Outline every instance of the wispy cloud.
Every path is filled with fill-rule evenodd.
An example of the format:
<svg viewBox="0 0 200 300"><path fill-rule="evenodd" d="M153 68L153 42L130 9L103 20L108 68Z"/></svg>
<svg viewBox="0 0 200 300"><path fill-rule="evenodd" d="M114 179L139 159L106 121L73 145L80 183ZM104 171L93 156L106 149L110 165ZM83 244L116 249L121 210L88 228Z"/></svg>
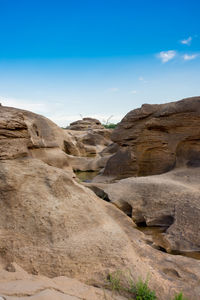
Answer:
<svg viewBox="0 0 200 300"><path fill-rule="evenodd" d="M119 88L114 87L112 88L107 89L107 91L112 92L118 92L119 90Z"/></svg>
<svg viewBox="0 0 200 300"><path fill-rule="evenodd" d="M65 127L70 123L74 121L79 120L81 119L81 115L79 113L75 114L70 114L66 109L66 113L65 110L65 105L57 102L55 102L47 104L44 102L43 103L39 102L34 102L30 100L27 100L16 98L1 96L0 97L0 102L4 106L9 106L26 110L41 114L52 120L54 122L60 126ZM85 117L92 117L98 119L102 122L106 123L108 119L111 122L116 123L120 121L123 117L125 115L121 114L115 114L111 115L105 113L99 114L83 113L82 111L82 116Z"/></svg>
<svg viewBox="0 0 200 300"><path fill-rule="evenodd" d="M170 50L168 51L162 51L158 54L158 58L160 58L163 63L165 63L173 59L176 55L177 54L175 50Z"/></svg>
<svg viewBox="0 0 200 300"><path fill-rule="evenodd" d="M191 55L185 54L183 57L184 60L189 61L187 60L192 60L198 57L198 54L195 54Z"/></svg>
<svg viewBox="0 0 200 300"><path fill-rule="evenodd" d="M137 94L137 91L136 90L132 90L131 89L130 94Z"/></svg>
<svg viewBox="0 0 200 300"><path fill-rule="evenodd" d="M192 38L191 36L186 39L181 40L181 43L185 45L189 45L188 46L191 44Z"/></svg>
<svg viewBox="0 0 200 300"><path fill-rule="evenodd" d="M140 76L138 79L138 80L143 82L146 83L149 81L145 80L143 76Z"/></svg>

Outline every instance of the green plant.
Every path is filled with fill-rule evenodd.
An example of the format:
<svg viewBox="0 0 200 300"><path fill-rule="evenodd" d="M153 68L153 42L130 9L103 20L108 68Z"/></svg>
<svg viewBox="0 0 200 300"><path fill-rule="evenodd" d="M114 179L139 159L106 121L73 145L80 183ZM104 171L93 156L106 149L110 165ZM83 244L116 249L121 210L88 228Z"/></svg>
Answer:
<svg viewBox="0 0 200 300"><path fill-rule="evenodd" d="M111 286L112 291L118 291L118 292L122 289L121 282L121 271L117 271L114 273L109 273L107 277L108 282L110 283L110 288Z"/></svg>
<svg viewBox="0 0 200 300"><path fill-rule="evenodd" d="M125 274L120 271L115 271L117 272L111 273L109 274L107 278L111 289L113 290L111 291L116 291L121 293L132 298L129 300L156 300L157 298L154 291L150 290L148 286L148 278L144 283L141 279L135 284L129 272Z"/></svg>
<svg viewBox="0 0 200 300"><path fill-rule="evenodd" d="M144 283L141 279L136 283L135 288L136 300L156 300L157 298L154 291L150 290L148 286L148 281L147 279Z"/></svg>
<svg viewBox="0 0 200 300"><path fill-rule="evenodd" d="M111 123L107 124L101 124L107 129L112 129L116 128L117 124Z"/></svg>
<svg viewBox="0 0 200 300"><path fill-rule="evenodd" d="M148 282L149 278L148 278L144 281L140 278L135 284L132 278L130 270L127 270L123 272L119 270L117 272L111 273L108 274L107 279L109 286L107 286L108 289L108 287L113 290L111 291L116 291L121 294L128 297L129 300L158 300L157 295L156 297L155 291L151 290L148 286ZM181 292L178 294L176 294L172 300L190 300L186 298L185 298Z"/></svg>
<svg viewBox="0 0 200 300"><path fill-rule="evenodd" d="M184 294L180 293L176 295L175 296L173 299L174 300L189 300L187 298L183 297L183 295Z"/></svg>

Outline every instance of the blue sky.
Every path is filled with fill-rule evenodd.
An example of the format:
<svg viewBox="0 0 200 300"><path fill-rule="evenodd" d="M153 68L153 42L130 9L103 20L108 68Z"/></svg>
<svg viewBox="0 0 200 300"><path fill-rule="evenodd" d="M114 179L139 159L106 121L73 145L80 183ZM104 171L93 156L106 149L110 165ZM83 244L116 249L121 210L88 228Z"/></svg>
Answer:
<svg viewBox="0 0 200 300"><path fill-rule="evenodd" d="M28 0L0 0L0 102L6 105L27 109L45 115L61 126L66 126L69 122L80 118L80 113L83 117L92 116L105 120L112 116L111 121L117 122L129 111L140 106L144 103L162 103L200 94L200 22L199 18L200 2L196 0L187 1L117 0L55 0Z"/></svg>

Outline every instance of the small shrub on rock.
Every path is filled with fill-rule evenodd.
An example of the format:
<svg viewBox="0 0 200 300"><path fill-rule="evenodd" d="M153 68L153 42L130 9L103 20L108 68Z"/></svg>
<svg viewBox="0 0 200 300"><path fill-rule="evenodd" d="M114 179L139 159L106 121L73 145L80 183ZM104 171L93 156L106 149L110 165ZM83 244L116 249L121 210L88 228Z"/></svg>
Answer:
<svg viewBox="0 0 200 300"><path fill-rule="evenodd" d="M175 296L173 299L174 300L189 300L187 298L183 297L183 295L184 294L180 293L176 295Z"/></svg>
<svg viewBox="0 0 200 300"><path fill-rule="evenodd" d="M109 274L107 278L109 283L109 288L113 289L112 290L112 291L116 291L131 298L128 299L133 300L157 300L157 298L154 291L150 290L148 286L148 280L145 281L145 282L140 279L135 284L130 274L130 271L128 275L120 271L116 271L115 273Z"/></svg>

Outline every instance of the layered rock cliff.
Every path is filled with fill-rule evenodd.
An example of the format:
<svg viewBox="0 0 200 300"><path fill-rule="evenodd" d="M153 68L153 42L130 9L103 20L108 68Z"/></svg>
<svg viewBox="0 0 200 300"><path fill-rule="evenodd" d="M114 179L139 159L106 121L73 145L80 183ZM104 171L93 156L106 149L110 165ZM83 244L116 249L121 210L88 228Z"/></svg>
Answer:
<svg viewBox="0 0 200 300"><path fill-rule="evenodd" d="M189 166L200 166L200 97L194 97L171 103L156 105L143 104L141 108L130 111L122 120L114 131L111 138L120 147L117 153L109 159L105 168L104 175L114 177L117 179L135 176L145 176L149 175L160 174L184 165Z"/></svg>

